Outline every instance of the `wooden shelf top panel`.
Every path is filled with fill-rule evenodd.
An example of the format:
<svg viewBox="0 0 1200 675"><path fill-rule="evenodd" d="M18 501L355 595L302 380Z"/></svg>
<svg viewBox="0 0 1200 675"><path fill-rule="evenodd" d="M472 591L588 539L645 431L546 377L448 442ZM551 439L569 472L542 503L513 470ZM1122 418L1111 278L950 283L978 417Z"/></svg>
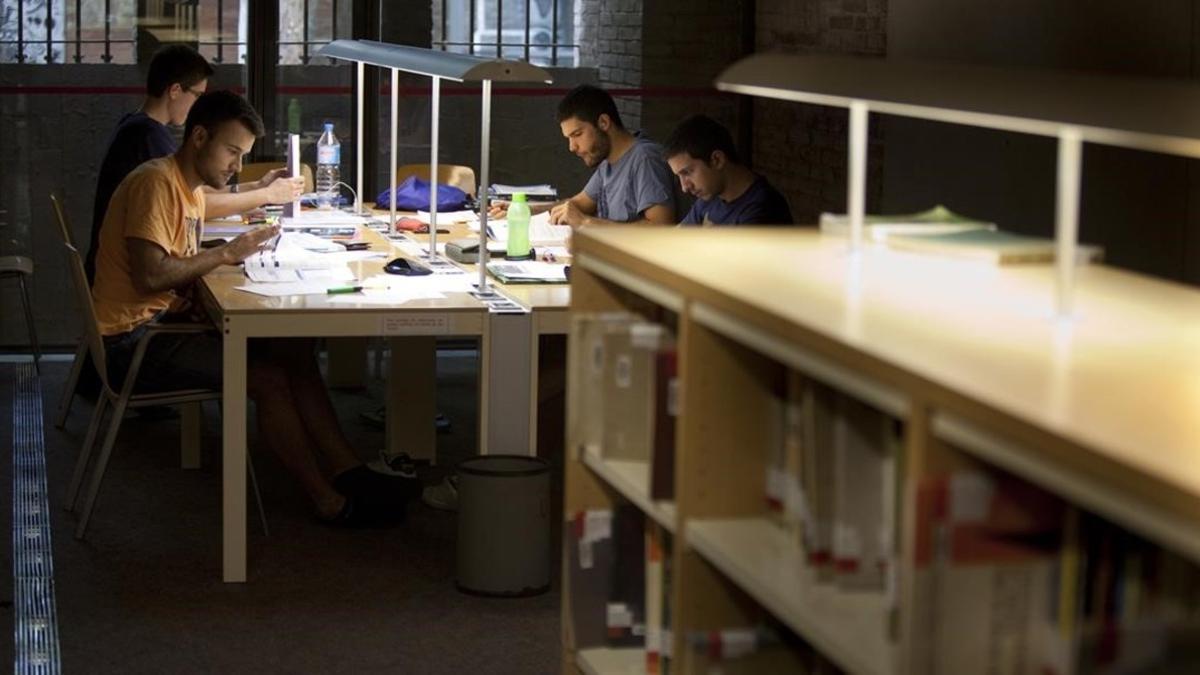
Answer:
<svg viewBox="0 0 1200 675"><path fill-rule="evenodd" d="M1075 315L1069 320L1054 319L1052 265L998 266L869 247L855 257L845 241L806 228L584 228L575 234L576 256L597 258L718 310L758 332L789 342L801 341L847 363L929 396L937 405L957 407L960 414L998 416L1002 431L1013 428L1017 439L1050 437L1087 471L1099 463L1114 481L1154 500L1162 491L1178 511L1200 503L1200 290L1098 265L1079 268Z"/></svg>

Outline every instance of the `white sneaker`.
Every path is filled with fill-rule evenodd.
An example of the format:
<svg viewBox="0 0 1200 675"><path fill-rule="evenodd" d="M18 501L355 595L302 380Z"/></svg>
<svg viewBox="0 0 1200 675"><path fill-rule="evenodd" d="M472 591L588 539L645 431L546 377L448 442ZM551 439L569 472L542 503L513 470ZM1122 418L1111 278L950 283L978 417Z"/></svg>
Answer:
<svg viewBox="0 0 1200 675"><path fill-rule="evenodd" d="M422 501L432 508L449 511L458 511L458 503L457 476L448 476L436 485L424 487L422 494Z"/></svg>
<svg viewBox="0 0 1200 675"><path fill-rule="evenodd" d="M379 473L413 479L417 478L416 463L405 453L390 455L384 450L380 450L378 458L367 463L368 467Z"/></svg>

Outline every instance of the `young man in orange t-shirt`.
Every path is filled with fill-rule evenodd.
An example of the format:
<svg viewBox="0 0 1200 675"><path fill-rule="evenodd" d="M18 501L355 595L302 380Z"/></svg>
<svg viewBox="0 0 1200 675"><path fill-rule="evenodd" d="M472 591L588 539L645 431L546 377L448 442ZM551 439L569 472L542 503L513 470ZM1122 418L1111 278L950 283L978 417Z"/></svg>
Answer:
<svg viewBox="0 0 1200 675"><path fill-rule="evenodd" d="M242 97L223 90L202 95L188 113L183 144L174 155L145 162L119 185L110 203L101 233L93 300L105 345L110 381L120 387L136 346L152 322L165 320L186 306L186 299L198 279L220 266L240 263L279 231L277 226L258 228L218 247L200 250L198 240L205 213L204 186L220 187L241 168L241 159L264 132L260 117ZM402 519L406 502L421 491L419 481L375 473L362 464L340 429L317 366L312 339L253 341L248 361L247 392L255 400L262 437L306 490L321 521L347 526L388 524ZM216 332L157 335L148 344L134 392L187 388L221 389L223 353L220 334Z"/></svg>

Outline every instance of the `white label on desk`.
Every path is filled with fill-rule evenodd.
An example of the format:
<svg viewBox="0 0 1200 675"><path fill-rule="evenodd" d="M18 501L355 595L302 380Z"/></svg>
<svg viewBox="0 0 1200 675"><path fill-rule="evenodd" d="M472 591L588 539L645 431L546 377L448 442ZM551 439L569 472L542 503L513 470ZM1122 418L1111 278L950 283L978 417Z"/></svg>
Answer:
<svg viewBox="0 0 1200 675"><path fill-rule="evenodd" d="M444 316L428 316L415 315L411 316L384 316L379 319L379 334L384 335L446 334L449 330L448 318Z"/></svg>

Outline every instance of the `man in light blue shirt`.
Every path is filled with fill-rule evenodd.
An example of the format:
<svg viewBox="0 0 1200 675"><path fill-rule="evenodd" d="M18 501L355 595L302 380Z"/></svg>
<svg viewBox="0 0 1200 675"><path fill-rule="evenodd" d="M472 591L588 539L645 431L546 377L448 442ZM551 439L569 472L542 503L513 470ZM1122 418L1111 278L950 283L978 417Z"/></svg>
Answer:
<svg viewBox="0 0 1200 675"><path fill-rule="evenodd" d="M623 224L673 224L678 221L674 177L664 158L661 146L625 130L614 101L608 93L594 86L580 85L567 94L559 104L557 117L564 137L568 139L569 149L596 170L582 192L550 209L551 223L572 225Z"/></svg>

